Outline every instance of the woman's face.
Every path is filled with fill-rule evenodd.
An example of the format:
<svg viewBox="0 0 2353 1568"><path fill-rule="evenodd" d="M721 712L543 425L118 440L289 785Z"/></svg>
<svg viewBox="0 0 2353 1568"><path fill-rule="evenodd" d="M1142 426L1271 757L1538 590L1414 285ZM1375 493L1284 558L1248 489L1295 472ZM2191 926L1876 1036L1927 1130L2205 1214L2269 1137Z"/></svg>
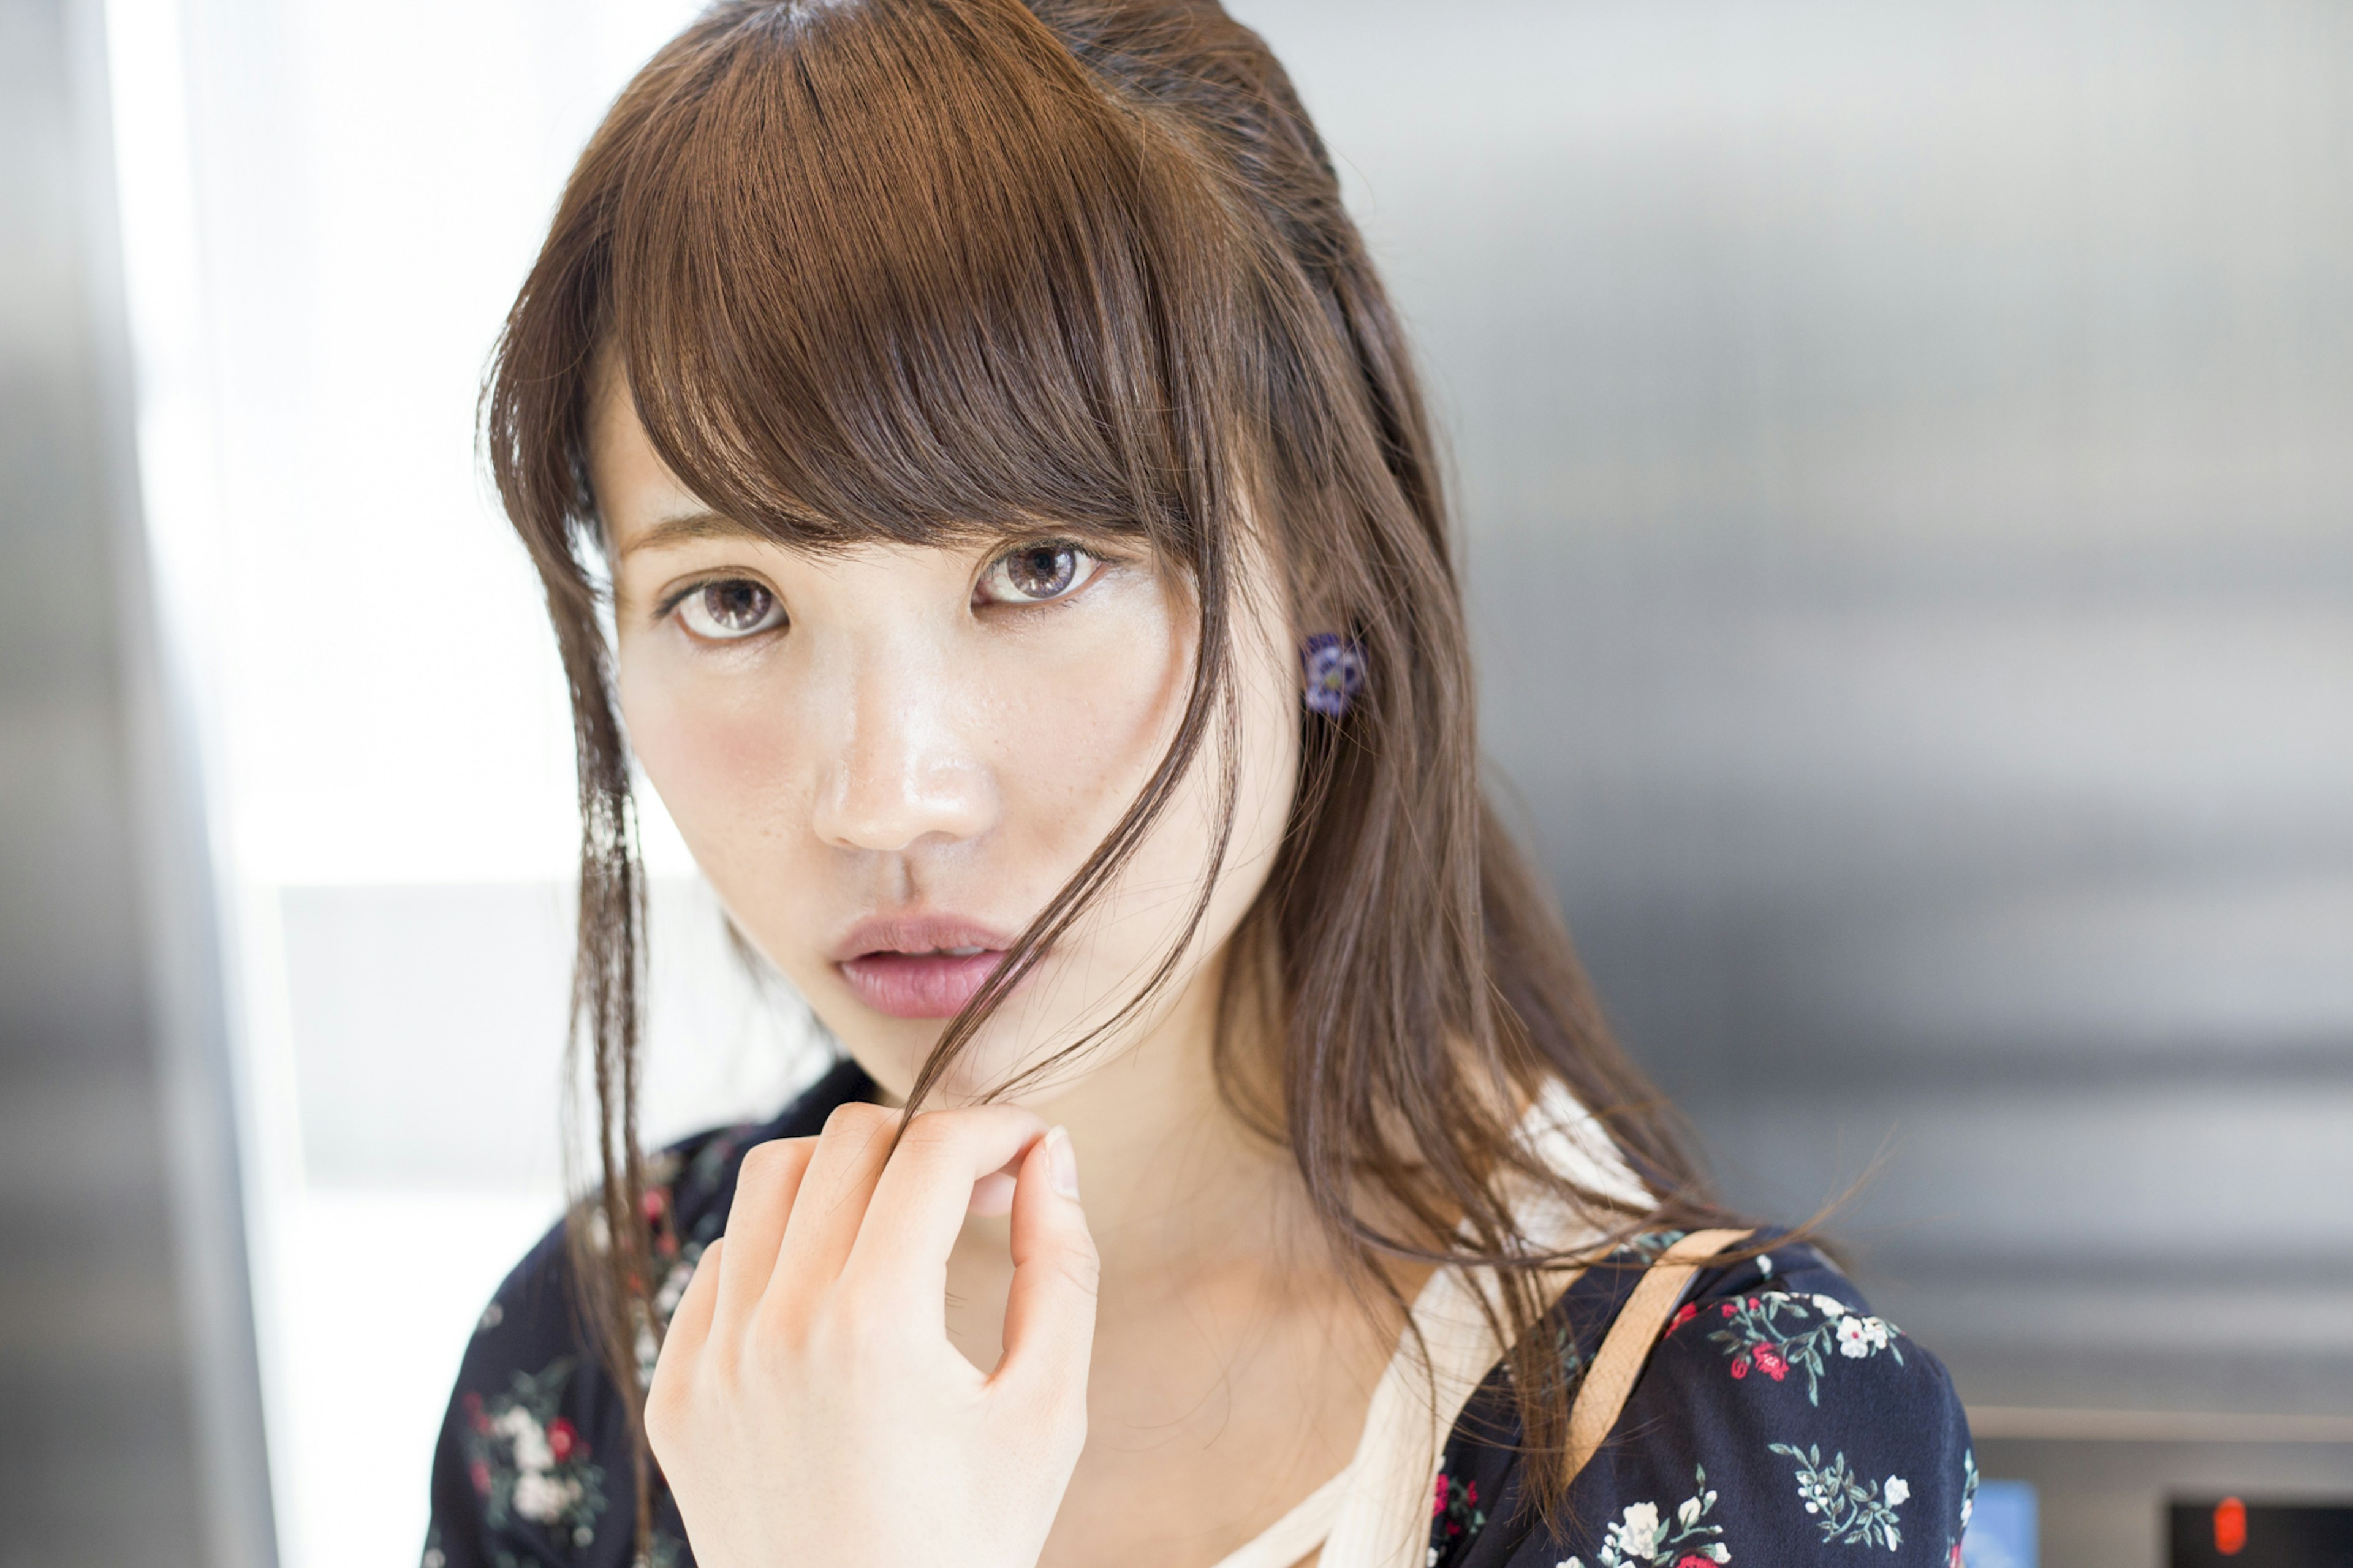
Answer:
<svg viewBox="0 0 2353 1568"><path fill-rule="evenodd" d="M1188 593L1141 551L1082 544L1046 527L1030 540L966 547L871 546L820 556L779 545L712 513L681 487L650 446L618 375L604 377L591 426L591 475L613 555L620 703L635 753L741 931L790 979L841 1042L886 1090L903 1096L934 1043L1011 943L1118 822L1166 750L1188 695L1198 624ZM947 1102L969 1099L1079 1037L1138 990L1180 933L1209 860L1218 812L1216 747L1208 742L1171 805L1110 890L1008 998L943 1085ZM1241 713L1235 838L1206 919L1155 1017L1163 1017L1210 968L1265 879L1292 799L1300 744L1296 679L1271 574L1261 569L1238 605L1234 656ZM1063 1086L1104 1059L1092 1054L1053 1078Z"/></svg>

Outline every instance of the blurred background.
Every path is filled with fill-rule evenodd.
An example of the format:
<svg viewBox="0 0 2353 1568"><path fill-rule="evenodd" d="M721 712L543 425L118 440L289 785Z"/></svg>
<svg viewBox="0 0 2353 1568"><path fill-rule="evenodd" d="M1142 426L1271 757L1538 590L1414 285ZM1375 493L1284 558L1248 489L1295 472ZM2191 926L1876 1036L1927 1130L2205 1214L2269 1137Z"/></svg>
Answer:
<svg viewBox="0 0 2353 1568"><path fill-rule="evenodd" d="M1834 1222L1876 1304L1947 1360L1971 1408L1984 1474L2033 1485L2046 1563L2151 1568L2173 1496L2353 1501L2353 13L2332 0L1234 0L1291 65L1416 333L1451 441L1486 688L1485 742L1620 1027L1699 1125L1730 1196L1795 1219L1852 1190ZM554 1215L573 789L563 692L530 572L477 477L471 420L483 359L576 149L621 81L693 8L676 0L0 0L0 1564L405 1565L422 1538L427 1452L460 1346L496 1279ZM776 1105L818 1063L795 1002L760 994L728 958L713 903L649 796L656 944L649 1138Z"/></svg>

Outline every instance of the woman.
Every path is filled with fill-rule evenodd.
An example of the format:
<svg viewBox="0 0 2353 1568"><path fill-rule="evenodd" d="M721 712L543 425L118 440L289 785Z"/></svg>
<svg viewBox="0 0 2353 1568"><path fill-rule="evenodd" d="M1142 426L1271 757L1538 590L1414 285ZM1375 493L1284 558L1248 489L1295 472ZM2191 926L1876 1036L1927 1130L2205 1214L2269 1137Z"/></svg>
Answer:
<svg viewBox="0 0 2353 1568"><path fill-rule="evenodd" d="M1975 1474L1946 1377L1801 1241L1730 1226L1706 1203L1652 1093L1609 1039L1556 921L1479 792L1465 626L1430 436L1404 344L1313 129L1265 47L1207 0L726 0L641 71L586 151L506 331L486 407L501 495L544 580L577 718L585 830L577 1006L598 1100L599 1192L508 1279L470 1344L438 1454L427 1564L1228 1564L1235 1567L1954 1560ZM640 1157L633 1135L642 898L629 811L632 764L658 789L742 935L807 998L844 1059L779 1118Z"/></svg>

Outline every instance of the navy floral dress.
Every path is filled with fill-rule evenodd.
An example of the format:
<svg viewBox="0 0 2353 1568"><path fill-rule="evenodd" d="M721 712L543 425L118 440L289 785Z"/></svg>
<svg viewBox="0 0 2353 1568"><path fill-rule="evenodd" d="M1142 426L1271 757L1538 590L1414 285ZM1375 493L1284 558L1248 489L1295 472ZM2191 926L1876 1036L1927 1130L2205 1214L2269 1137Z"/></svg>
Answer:
<svg viewBox="0 0 2353 1568"><path fill-rule="evenodd" d="M1547 1530L1521 1510L1522 1468L1503 1369L1492 1373L1453 1430L1433 1492L1427 1568L1712 1568L1713 1564L1956 1567L1977 1479L1965 1418L1943 1367L1886 1321L1812 1247L1795 1242L1695 1278L1634 1388L1609 1441L1577 1477L1561 1525ZM506 1280L482 1316L465 1356L435 1455L425 1568L637 1568L629 1438L625 1408L579 1331L561 1231L545 1237ZM871 1094L866 1076L844 1061L770 1123L706 1132L654 1160L648 1207L666 1275L656 1308L673 1307L702 1250L723 1233L743 1152L766 1139L816 1134L834 1106ZM1582 1363L1593 1355L1641 1270L1605 1265L1588 1269L1556 1304L1550 1322L1563 1354ZM688 1568L692 1560L674 1503L656 1479L651 1568Z"/></svg>

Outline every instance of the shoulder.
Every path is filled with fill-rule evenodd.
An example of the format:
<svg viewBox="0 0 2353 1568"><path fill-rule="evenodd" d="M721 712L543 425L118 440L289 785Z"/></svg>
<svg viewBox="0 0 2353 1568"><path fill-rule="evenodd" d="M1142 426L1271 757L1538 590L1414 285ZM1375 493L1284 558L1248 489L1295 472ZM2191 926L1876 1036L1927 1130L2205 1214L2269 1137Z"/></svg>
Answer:
<svg viewBox="0 0 2353 1568"><path fill-rule="evenodd" d="M1862 1293L1813 1247L1787 1241L1755 1258L1696 1275L1648 1361L1608 1442L1577 1479L1559 1531L1514 1517L1516 1462L1502 1446L1466 1440L1459 1426L1448 1464L1485 1472L1498 1525L1491 1539L1437 1554L1469 1568L1649 1563L1831 1563L1869 1547L1871 1563L1952 1564L1977 1480L1965 1414L1942 1363L1894 1324L1873 1313ZM1557 1308L1565 1353L1590 1357L1637 1271L1590 1269Z"/></svg>
<svg viewBox="0 0 2353 1568"><path fill-rule="evenodd" d="M623 1564L633 1545L634 1457L628 1405L607 1374L580 1310L565 1222L557 1223L508 1275L478 1321L462 1360L433 1460L428 1568L532 1563ZM703 1250L723 1232L744 1153L761 1142L817 1132L835 1106L871 1095L873 1086L852 1063L840 1062L769 1122L709 1130L649 1156L647 1205L661 1278L654 1306L664 1316L674 1306Z"/></svg>

